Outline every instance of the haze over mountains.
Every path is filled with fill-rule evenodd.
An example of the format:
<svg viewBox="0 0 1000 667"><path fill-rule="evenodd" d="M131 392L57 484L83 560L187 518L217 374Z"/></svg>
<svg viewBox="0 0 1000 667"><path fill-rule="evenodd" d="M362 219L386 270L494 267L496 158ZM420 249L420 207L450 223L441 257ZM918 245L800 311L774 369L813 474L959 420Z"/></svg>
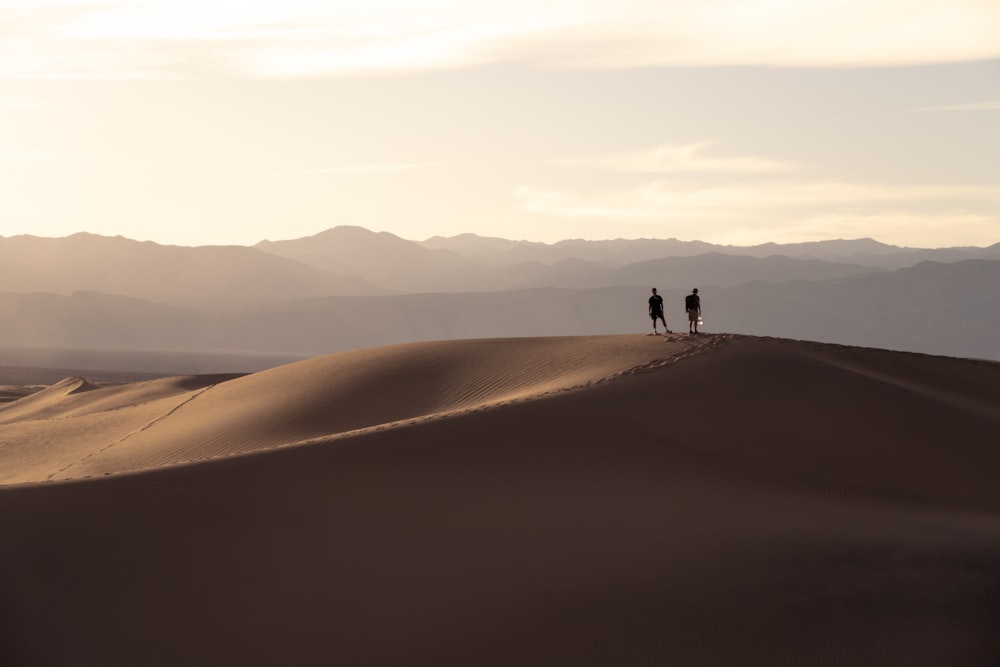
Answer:
<svg viewBox="0 0 1000 667"><path fill-rule="evenodd" d="M547 244L464 235L416 242L355 227L337 227L304 239L263 241L255 246L178 247L81 233L66 238L0 237L0 348L31 348L201 351L306 356L389 343L456 338L641 333L650 328L645 306L650 287L657 287L666 300L668 324L677 331L683 327L682 297L694 286L701 288L707 331L779 336L948 355L1000 359L1000 244L982 248L911 249L886 245L869 239L745 247L653 239L595 241L573 240ZM3 364L18 365L17 354L6 350Z"/></svg>

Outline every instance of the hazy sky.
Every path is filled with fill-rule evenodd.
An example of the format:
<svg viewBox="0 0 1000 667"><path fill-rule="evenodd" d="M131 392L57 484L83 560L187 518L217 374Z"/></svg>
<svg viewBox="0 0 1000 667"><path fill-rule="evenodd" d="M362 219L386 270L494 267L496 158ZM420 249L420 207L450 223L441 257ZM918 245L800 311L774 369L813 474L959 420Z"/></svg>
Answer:
<svg viewBox="0 0 1000 667"><path fill-rule="evenodd" d="M568 238L672 237L738 244L864 237L910 246L988 245L1000 241L1000 3L996 0L118 0L0 0L0 235L62 236L82 231L184 245L243 243L307 236L336 225L354 224L414 239L465 232L546 241Z"/></svg>

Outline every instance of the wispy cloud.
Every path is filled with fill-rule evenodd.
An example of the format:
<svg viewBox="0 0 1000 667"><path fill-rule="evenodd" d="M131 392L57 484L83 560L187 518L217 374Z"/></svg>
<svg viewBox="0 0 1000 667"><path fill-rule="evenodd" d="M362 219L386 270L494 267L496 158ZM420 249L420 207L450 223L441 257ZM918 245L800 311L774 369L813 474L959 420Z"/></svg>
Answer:
<svg viewBox="0 0 1000 667"><path fill-rule="evenodd" d="M462 67L505 62L524 62L543 67L578 68L738 65L777 66L877 66L978 60L1000 57L1000 5L989 0L928 0L915 4L909 0L730 0L476 0L345 0L333 3L310 0L235 3L230 0L124 0L110 4L70 1L1 0L0 15L0 76L93 78L156 77L193 74L205 66L249 76L290 77L357 74Z"/></svg>
<svg viewBox="0 0 1000 667"><path fill-rule="evenodd" d="M572 221L646 227L652 234L667 232L673 236L731 243L761 242L778 238L792 240L868 236L877 233L879 237L912 244L918 239L932 244L946 232L953 243L991 244L1000 236L1000 189L978 186L899 186L817 181L813 182L774 182L681 189L663 181L609 194L591 195L521 186L513 194L515 204L522 212Z"/></svg>
<svg viewBox="0 0 1000 667"><path fill-rule="evenodd" d="M662 218L666 216L693 217L758 214L762 212L794 209L817 210L850 210L857 207L903 206L933 203L977 204L995 206L1000 205L1000 189L981 186L890 186L828 181L806 182L775 181L766 183L738 184L711 187L679 188L667 182L657 182L609 194L591 195L545 190L523 185L514 190L514 199L522 210L536 214L588 218L625 219Z"/></svg>
<svg viewBox="0 0 1000 667"><path fill-rule="evenodd" d="M443 166L439 163L370 163L304 170L285 172L290 175L338 174L371 173L393 172L425 169Z"/></svg>
<svg viewBox="0 0 1000 667"><path fill-rule="evenodd" d="M647 150L629 151L610 154L561 158L553 161L557 165L566 167L600 169L622 172L637 173L710 172L756 172L771 173L792 171L799 168L796 164L761 157L745 156L709 156L704 154L704 149L712 145L710 140L686 145L663 145Z"/></svg>
<svg viewBox="0 0 1000 667"><path fill-rule="evenodd" d="M178 57L169 53L162 45L137 38L113 40L91 39L75 36L74 29L94 16L106 13L124 11L130 6L122 2L115 4L101 4L92 0L0 0L0 79L129 79L176 78L178 74L170 70L179 64Z"/></svg>
<svg viewBox="0 0 1000 667"><path fill-rule="evenodd" d="M967 112L990 111L1000 111L1000 100L996 101L991 101L975 103L935 106L923 107L915 109L915 111L922 112Z"/></svg>

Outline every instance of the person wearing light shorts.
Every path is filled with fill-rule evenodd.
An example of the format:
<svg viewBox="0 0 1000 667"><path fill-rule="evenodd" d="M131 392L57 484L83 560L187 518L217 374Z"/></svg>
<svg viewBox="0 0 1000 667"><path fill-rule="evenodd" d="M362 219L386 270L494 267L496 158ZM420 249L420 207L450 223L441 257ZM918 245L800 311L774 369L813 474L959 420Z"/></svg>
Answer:
<svg viewBox="0 0 1000 667"><path fill-rule="evenodd" d="M688 317L689 325L689 334L698 334L698 325L701 318L701 312L700 297L698 293L699 289L695 288L691 293L685 297L685 306Z"/></svg>

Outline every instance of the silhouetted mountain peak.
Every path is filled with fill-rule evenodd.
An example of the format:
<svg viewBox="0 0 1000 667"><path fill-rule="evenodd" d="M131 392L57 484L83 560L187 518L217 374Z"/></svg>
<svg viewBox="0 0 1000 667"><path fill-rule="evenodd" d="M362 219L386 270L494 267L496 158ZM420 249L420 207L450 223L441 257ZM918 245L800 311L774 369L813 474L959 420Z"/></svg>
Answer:
<svg viewBox="0 0 1000 667"><path fill-rule="evenodd" d="M335 240L343 242L375 239L399 241L405 243L411 243L394 234L387 232L376 232L360 226L348 225L339 225L321 232L311 237L312 239Z"/></svg>
<svg viewBox="0 0 1000 667"><path fill-rule="evenodd" d="M346 249L350 252L357 248L417 248L424 250L418 243L404 239L389 232L375 232L359 226L341 225L320 232L315 235L286 240L271 241L267 240L259 242L254 247L264 251L288 256L285 252L274 252L279 249L289 249L290 252L314 254L318 252L338 251Z"/></svg>
<svg viewBox="0 0 1000 667"><path fill-rule="evenodd" d="M263 252L294 260L316 268L351 274L366 275L373 284L389 289L407 289L411 291L439 290L451 274L468 268L472 261L449 250L428 248L417 242L404 239L387 232L373 232L362 227L340 226L323 231L316 235L292 240L259 243L254 247Z"/></svg>

